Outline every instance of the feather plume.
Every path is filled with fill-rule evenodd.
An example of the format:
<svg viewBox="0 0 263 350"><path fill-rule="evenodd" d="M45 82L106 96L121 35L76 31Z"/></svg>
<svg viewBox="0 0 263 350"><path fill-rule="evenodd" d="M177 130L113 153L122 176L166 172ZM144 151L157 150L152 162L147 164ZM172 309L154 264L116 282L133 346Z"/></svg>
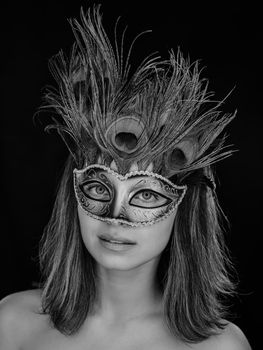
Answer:
<svg viewBox="0 0 263 350"><path fill-rule="evenodd" d="M153 164L153 171L168 177L208 166L229 156L232 152L224 146L225 135L219 140L219 136L236 114L222 114L220 107L224 101L218 102L212 99L214 93L208 92L208 81L200 78L199 62L192 64L182 56L180 49L176 54L171 50L169 59L163 60L154 53L144 59L134 73L130 74L130 56L135 42L141 33L134 39L125 59L123 47L126 29L122 33L120 48L117 39L117 21L115 29L115 39L113 47L102 25L102 19L99 6L95 6L86 13L81 8L80 23L75 19L70 21L76 40L69 59L61 52L50 61L50 68L58 85L58 89L49 89L45 96L46 103L42 108L48 108L56 111L55 123L47 127L57 129L74 157L78 167L95 163L99 156L108 167L114 159L120 174L125 174L135 161L139 170L145 170L149 164Z"/></svg>

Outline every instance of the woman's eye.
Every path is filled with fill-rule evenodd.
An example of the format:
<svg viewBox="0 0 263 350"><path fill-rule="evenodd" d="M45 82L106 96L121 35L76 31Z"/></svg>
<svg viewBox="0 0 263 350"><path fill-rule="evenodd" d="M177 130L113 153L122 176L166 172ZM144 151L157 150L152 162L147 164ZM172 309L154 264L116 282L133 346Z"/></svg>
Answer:
<svg viewBox="0 0 263 350"><path fill-rule="evenodd" d="M96 183L92 182L93 183L88 183L80 185L80 187L82 191L88 198L99 201L110 201L110 195L109 191L104 185L100 183Z"/></svg>
<svg viewBox="0 0 263 350"><path fill-rule="evenodd" d="M152 202L156 200L158 200L158 195L154 193L153 193L150 191L144 191L138 194L138 198L139 198L148 202Z"/></svg>
<svg viewBox="0 0 263 350"><path fill-rule="evenodd" d="M172 200L168 198L161 194L151 190L141 190L132 197L129 204L135 206L147 208L155 208L163 206L169 204Z"/></svg>

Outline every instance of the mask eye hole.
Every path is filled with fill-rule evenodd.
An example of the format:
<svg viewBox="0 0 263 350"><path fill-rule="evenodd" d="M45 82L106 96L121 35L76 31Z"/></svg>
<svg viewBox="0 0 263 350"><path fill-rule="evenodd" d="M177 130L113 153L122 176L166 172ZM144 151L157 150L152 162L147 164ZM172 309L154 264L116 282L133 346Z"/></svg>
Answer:
<svg viewBox="0 0 263 350"><path fill-rule="evenodd" d="M168 205L172 200L169 198L155 191L148 189L143 189L134 194L132 198L130 199L129 203L130 205L138 207L151 209L152 208L156 208Z"/></svg>
<svg viewBox="0 0 263 350"><path fill-rule="evenodd" d="M111 199L110 192L106 186L100 182L98 181L89 181L79 185L79 186L82 192L86 197L91 199L94 200L102 202L109 202Z"/></svg>

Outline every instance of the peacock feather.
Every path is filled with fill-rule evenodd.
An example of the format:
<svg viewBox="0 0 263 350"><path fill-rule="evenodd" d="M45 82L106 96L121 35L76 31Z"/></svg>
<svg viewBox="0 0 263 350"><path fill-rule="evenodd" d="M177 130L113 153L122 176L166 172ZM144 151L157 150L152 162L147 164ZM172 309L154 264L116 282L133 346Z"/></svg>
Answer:
<svg viewBox="0 0 263 350"><path fill-rule="evenodd" d="M95 6L86 13L81 9L80 22L73 18L70 22L76 40L69 59L61 52L50 60L50 68L58 84L58 88L49 88L45 95L45 104L41 107L55 110L54 123L46 127L57 129L75 160L78 168L97 163L99 158L101 164L110 167L114 160L119 174L126 174L134 163L138 170L146 170L151 163L153 172L169 177L208 166L229 156L232 152L225 144L225 136L219 136L230 121L234 118L235 114L223 114L220 109L223 102L213 101L213 93L208 91L208 81L200 77L199 62L190 63L189 59L185 59L180 51L170 53L169 59L163 60L155 54L146 57L134 72L130 72L130 55L135 41L140 35L135 38L131 45L127 55L124 55L124 29L119 46L117 38L117 23L115 29L115 42L111 43L102 25L102 17L99 6Z"/></svg>

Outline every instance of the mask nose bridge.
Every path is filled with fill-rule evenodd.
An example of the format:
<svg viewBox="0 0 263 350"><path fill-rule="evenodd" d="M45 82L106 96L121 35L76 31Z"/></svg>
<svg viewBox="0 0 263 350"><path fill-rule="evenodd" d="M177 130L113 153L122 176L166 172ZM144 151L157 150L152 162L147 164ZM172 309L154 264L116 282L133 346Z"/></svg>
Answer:
<svg viewBox="0 0 263 350"><path fill-rule="evenodd" d="M120 217L123 211L123 208L126 202L127 202L128 194L128 186L126 185L126 181L128 180L118 180L118 181L114 187L115 188L114 195L114 199L112 203L112 210L111 210L113 219L114 218L116 218Z"/></svg>

